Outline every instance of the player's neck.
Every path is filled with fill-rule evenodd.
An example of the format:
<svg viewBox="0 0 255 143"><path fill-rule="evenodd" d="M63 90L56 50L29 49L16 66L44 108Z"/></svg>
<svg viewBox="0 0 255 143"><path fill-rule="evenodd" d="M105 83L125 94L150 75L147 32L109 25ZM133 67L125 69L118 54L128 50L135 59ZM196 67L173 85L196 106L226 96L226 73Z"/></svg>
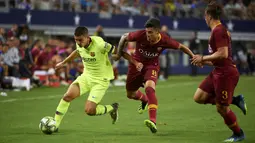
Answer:
<svg viewBox="0 0 255 143"><path fill-rule="evenodd" d="M211 30L212 30L216 27L221 24L220 20L213 20L210 25Z"/></svg>
<svg viewBox="0 0 255 143"><path fill-rule="evenodd" d="M86 50L89 46L91 42L91 38L89 38L89 40L88 44L83 47L85 48Z"/></svg>

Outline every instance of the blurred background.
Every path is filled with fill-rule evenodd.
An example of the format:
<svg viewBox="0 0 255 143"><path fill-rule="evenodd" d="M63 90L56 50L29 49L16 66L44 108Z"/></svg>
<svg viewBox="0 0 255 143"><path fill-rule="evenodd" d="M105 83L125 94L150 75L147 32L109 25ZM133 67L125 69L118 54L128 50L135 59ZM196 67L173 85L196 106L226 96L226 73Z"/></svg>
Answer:
<svg viewBox="0 0 255 143"><path fill-rule="evenodd" d="M203 17L205 8L207 4L207 0L0 0L0 90L16 90L14 91L27 90L43 86L58 87L61 85L69 85L83 70L83 66L79 58L69 63L66 67L56 71L54 69L55 64L67 57L75 48L75 44L73 38L73 33L76 26L85 26L89 28L90 35L95 35L100 36L106 41L116 46L122 34L144 28L143 26L146 20L150 17L156 17L160 18L162 26L162 31L178 41L190 47L193 52L197 54L208 54L208 39L210 34L210 30L207 26ZM224 6L224 13L222 17L223 23L231 33L232 37L232 50L239 72L243 75L250 76L254 76L255 56L255 0L216 0ZM170 50L165 50L160 57L161 72L159 74L159 81L165 81L173 75L186 75L195 76L209 73L213 69L210 67L198 68L189 64L189 57L178 51ZM124 85L127 71L128 62L122 59L117 63L113 62L115 78L112 82L112 86ZM129 43L127 47L127 52L132 53L135 49L135 43ZM1 93L2 97L7 94Z"/></svg>

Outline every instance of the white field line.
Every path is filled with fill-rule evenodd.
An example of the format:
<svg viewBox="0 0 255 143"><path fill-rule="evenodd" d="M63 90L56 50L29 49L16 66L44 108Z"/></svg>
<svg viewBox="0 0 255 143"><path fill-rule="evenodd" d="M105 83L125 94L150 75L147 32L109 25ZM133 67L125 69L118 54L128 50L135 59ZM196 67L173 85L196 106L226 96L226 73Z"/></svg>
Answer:
<svg viewBox="0 0 255 143"><path fill-rule="evenodd" d="M1 100L0 103L5 103L19 101L27 101L34 100L49 99L58 98L64 95L51 95L49 96L34 97L28 98L23 98L11 99ZM159 85L155 87L158 89L167 89L176 87L181 86L188 86L193 85L198 83L196 82L186 82L184 83L178 83L166 85ZM114 90L110 88L108 88L110 89L106 92L109 93L124 92L125 90L124 86L123 89L116 89Z"/></svg>

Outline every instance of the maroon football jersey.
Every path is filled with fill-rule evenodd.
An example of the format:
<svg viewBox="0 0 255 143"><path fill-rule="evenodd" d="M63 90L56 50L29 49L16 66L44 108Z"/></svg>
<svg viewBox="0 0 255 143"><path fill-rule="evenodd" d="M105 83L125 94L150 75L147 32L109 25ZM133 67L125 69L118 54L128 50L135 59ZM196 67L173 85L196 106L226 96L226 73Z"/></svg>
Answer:
<svg viewBox="0 0 255 143"><path fill-rule="evenodd" d="M163 33L160 33L161 37L160 41L157 43L152 45L147 39L146 32L146 30L138 30L140 31L131 32L129 33L128 38L129 41L135 41L136 43L136 49L133 55L132 55L134 59L147 65L153 65L157 66L158 64L159 55L161 54L163 50L168 49L178 49L180 44L176 41L171 38L167 35Z"/></svg>
<svg viewBox="0 0 255 143"><path fill-rule="evenodd" d="M209 45L208 49L210 54L212 54L216 52L218 48L221 48L227 46L228 48L228 57L225 59L220 59L212 61L213 65L216 67L224 67L233 66L234 64L232 57L232 51L231 42L231 38L229 33L225 27L221 24L219 24L212 30L210 39L209 40Z"/></svg>

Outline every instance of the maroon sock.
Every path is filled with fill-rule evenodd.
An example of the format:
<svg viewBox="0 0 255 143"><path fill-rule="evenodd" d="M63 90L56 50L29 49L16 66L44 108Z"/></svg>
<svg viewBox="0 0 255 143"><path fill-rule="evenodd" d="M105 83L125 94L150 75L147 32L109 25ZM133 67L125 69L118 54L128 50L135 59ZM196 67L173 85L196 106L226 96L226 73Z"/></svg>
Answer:
<svg viewBox="0 0 255 143"><path fill-rule="evenodd" d="M226 125L236 134L239 134L241 130L240 129L239 125L238 125L236 117L233 111L231 110L223 117Z"/></svg>
<svg viewBox="0 0 255 143"><path fill-rule="evenodd" d="M215 105L216 104L215 97L216 96L211 95L210 94L206 100L205 100L204 104L210 104Z"/></svg>
<svg viewBox="0 0 255 143"><path fill-rule="evenodd" d="M150 120L154 122L156 125L156 118L157 114L158 102L155 94L155 90L151 87L147 87L145 90L148 100L148 104L149 116Z"/></svg>
<svg viewBox="0 0 255 143"><path fill-rule="evenodd" d="M143 94L139 89L136 93L136 96L132 98L135 100L139 100L143 102L148 102L147 96Z"/></svg>

